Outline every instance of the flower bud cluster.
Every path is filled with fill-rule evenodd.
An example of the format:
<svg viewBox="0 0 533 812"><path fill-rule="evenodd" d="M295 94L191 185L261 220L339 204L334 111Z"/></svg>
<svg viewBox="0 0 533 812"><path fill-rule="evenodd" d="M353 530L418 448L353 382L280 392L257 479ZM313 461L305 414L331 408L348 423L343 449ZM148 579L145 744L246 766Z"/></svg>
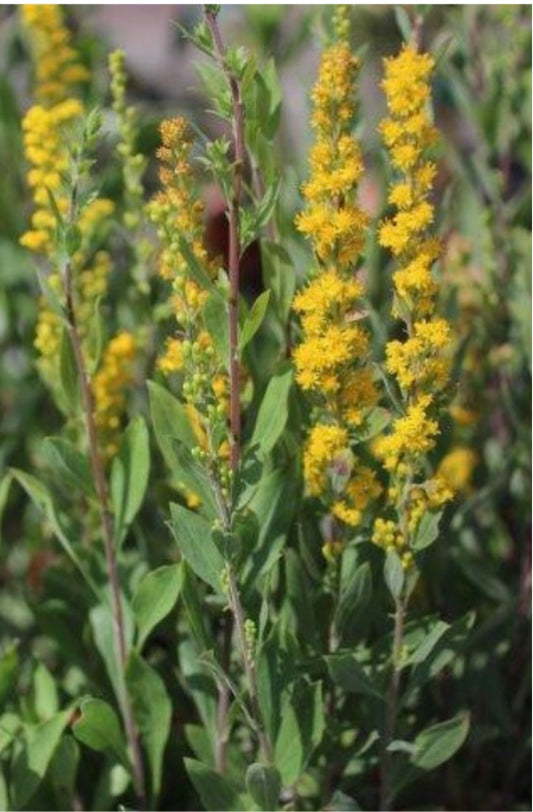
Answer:
<svg viewBox="0 0 533 812"><path fill-rule="evenodd" d="M227 373L221 363L212 339L204 324L204 308L210 295L191 275L190 264L194 263L206 279L216 282L219 265L217 261L209 258L203 242L204 228L204 207L196 192L190 157L193 144L190 129L183 118L178 117L162 122L160 129L162 144L157 153L160 163L159 174L162 188L148 205L149 218L157 225L157 233L162 246L159 262L159 273L172 284L171 304L176 322L175 334L167 339L164 352L157 362L158 369L167 376L174 374L181 386L181 391L199 445L192 451L195 458L219 484L224 496L228 496L230 485L228 429L229 398ZM191 494L187 494L188 499L194 498Z"/></svg>

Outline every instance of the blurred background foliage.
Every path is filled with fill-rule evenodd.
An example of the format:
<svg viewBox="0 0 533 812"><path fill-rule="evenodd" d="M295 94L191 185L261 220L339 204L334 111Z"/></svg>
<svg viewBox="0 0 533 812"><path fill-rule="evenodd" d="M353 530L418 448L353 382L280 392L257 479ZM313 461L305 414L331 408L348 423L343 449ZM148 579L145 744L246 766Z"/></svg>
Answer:
<svg viewBox="0 0 533 812"><path fill-rule="evenodd" d="M429 552L417 602L450 622L473 610L476 624L461 654L429 689L427 700L445 719L462 706L471 708L471 733L459 755L402 796L403 808L514 810L530 809L531 363L531 8L525 5L417 6L423 18L422 44L436 55L435 116L442 135L437 207L445 252L440 268L442 306L457 332L459 365L443 453L457 447L472 451L473 472L439 541ZM36 372L33 342L39 288L32 261L18 243L31 207L24 180L20 120L30 101L31 63L15 6L2 6L0 18L0 476L9 465L30 471L38 465L41 441L60 425L60 418ZM19 490L0 494L5 504L0 564L0 710L16 700L39 719L39 704L51 689L47 673L66 695L76 695L77 668L89 668L93 684L105 684L101 663L89 660L83 601L46 524ZM118 45L126 50L130 98L140 112L139 150L150 159L145 179L147 197L156 185L154 158L158 122L167 114L189 115L201 131L216 137L216 119L210 115L194 67L197 51L184 41L173 21L188 26L199 19L199 6L70 6L67 13L85 64L93 70L87 100L109 103L106 53ZM283 167L282 204L288 219L284 227L300 280L307 272L306 255L289 224L297 207L309 142L308 97L315 76L323 25L318 9L294 5L223 6L220 20L230 42L258 50L262 62L273 56L281 78L283 101L277 160ZM354 46L363 56L360 92L364 116L361 133L369 170L362 189L362 203L375 219L383 212L386 186L376 126L384 108L378 88L382 57L398 50L406 20L405 7L353 6ZM195 793L179 764L189 751L182 734L184 724L197 721L185 688L179 679L172 684L174 711L168 759L175 784L166 785L161 808L198 809ZM135 562L166 563L171 545L156 499L169 486L155 465L153 485L128 553ZM120 775L101 774L94 788L96 756L85 756L86 768L62 799L42 796L42 808L68 808L80 798L92 808L104 808L120 795ZM383 328L375 338L377 353L389 334L390 278L387 258L375 247L367 253L366 269L371 305ZM179 639L175 615L170 615L151 641L150 661L176 666L174 651ZM101 157L104 193L119 202L124 189L109 147ZM128 318L122 297L120 263L115 271L107 313L119 328ZM219 240L220 202L207 186L205 196L214 241ZM346 787L370 809L374 788L361 786L356 765ZM368 614L378 626L386 617L378 593ZM247 270L253 290L262 285L257 260ZM159 303L155 284L149 307Z"/></svg>

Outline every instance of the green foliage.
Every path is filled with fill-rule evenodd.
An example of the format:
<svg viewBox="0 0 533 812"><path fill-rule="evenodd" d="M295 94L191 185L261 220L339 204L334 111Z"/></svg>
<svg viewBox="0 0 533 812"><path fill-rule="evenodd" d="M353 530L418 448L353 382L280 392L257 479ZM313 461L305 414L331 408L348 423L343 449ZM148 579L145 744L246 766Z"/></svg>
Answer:
<svg viewBox="0 0 533 812"><path fill-rule="evenodd" d="M38 256L18 244L34 210L20 117L35 89L35 43L18 10L7 15L0 64L0 489L2 594L0 598L0 809L194 809L221 810L429 808L527 808L529 801L530 606L531 396L531 12L526 6L347 7L354 24L350 44L361 59L357 121L365 167L359 198L369 218L364 254L352 264L368 293L360 312L348 313L346 327L363 319L370 334L369 358L380 401L350 433L350 446L376 474L383 493L354 528L331 516L302 484L302 450L321 405L296 382L292 357L300 341L300 321L292 300L316 264L294 228L310 138L305 110L314 75L309 52L321 20L325 43L331 39L333 11L280 6L210 7L178 47L185 66L194 53L204 93L168 98L166 83L135 70L136 111L126 103L131 84L125 75L122 113L108 104L105 43L84 9L66 8L69 37L92 77L67 90L85 106L74 128L57 134L67 157L58 186L46 193L53 247ZM442 139L432 158L438 166L436 229L445 249L434 272L441 311L457 337L437 443L426 461L428 479L456 448L474 452L472 473L448 506L434 501L406 533L415 564L405 559L401 538L381 551L372 541L375 516L392 517L387 473L376 465L373 444L403 412L402 399L385 366L384 345L402 332L391 312L391 264L378 244L379 223L388 213L384 190L390 179L374 115L383 104L380 59L414 37L435 57L432 103ZM188 177L196 200L205 202L206 246L212 265L179 223L168 241L150 227L143 205L156 188L157 125L163 108L184 110L196 136ZM136 349L127 385L117 365L108 376L122 411L111 424L117 446L101 442L97 391L109 341L123 332L134 334ZM167 339L193 342L200 332L223 382L208 378L190 398L187 363L168 375L158 363ZM82 260L91 286L93 261L104 252L109 259L109 279L87 304L75 289L74 322L65 297L67 266ZM57 378L45 379L34 337L42 311L39 288L48 306ZM241 283L238 301L230 300L227 229L237 211ZM231 454L233 422L229 376L232 350L239 364L240 447L238 463ZM91 234L80 216L94 201L110 199L114 211ZM332 492L349 477L350 453L326 470ZM186 286L190 319L180 322L173 297ZM78 320L88 391L71 340ZM159 279L155 265L165 264L185 278ZM134 742L139 746L146 785L140 789ZM244 160L239 164L235 138L241 117ZM156 35L146 30L146 49L159 47ZM93 416L96 442L86 430Z"/></svg>

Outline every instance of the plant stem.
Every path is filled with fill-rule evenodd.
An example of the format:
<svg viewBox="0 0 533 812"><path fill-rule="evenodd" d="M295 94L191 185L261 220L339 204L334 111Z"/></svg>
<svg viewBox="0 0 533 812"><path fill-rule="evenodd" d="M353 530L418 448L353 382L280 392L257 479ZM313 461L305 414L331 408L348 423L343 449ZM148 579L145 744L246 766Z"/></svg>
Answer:
<svg viewBox="0 0 533 812"><path fill-rule="evenodd" d="M120 668L121 698L120 704L127 738L132 758L134 788L140 808L145 808L145 783L144 770L138 734L129 695L126 686L127 647L126 646L120 587L115 551L113 518L109 506L109 496L103 463L99 452L94 414L94 406L91 388L75 314L70 261L66 266L65 276L67 327L78 373L88 443L91 468L98 500L108 577L112 602L112 613L115 648Z"/></svg>
<svg viewBox="0 0 533 812"><path fill-rule="evenodd" d="M272 749L270 741L264 730L259 706L256 667L254 660L249 651L245 633L245 618L236 580L232 567L228 565L229 600L235 620L236 631L247 678L250 697L251 714L256 724L260 747L264 758L269 764L272 760Z"/></svg>
<svg viewBox="0 0 533 812"><path fill-rule="evenodd" d="M226 51L217 22L216 13L206 7L204 12L206 23L210 31L215 51L216 58L222 71L226 75L231 91L233 110L232 122L234 150L233 181L231 197L228 201L229 217L229 242L228 263L230 287L229 305L230 375L230 424L231 446L230 463L233 474L236 471L240 455L241 429L240 394L240 372L238 342L238 318L239 272L241 248L240 241L240 211L245 158L243 105L240 84L226 63Z"/></svg>
<svg viewBox="0 0 533 812"><path fill-rule="evenodd" d="M401 597L395 600L394 626L392 652L392 672L389 687L386 717L384 729L381 764L381 783L380 810L391 810L391 777L392 755L387 748L394 739L396 724L397 709L401 677L401 656L403 644L403 635L405 611L405 604Z"/></svg>

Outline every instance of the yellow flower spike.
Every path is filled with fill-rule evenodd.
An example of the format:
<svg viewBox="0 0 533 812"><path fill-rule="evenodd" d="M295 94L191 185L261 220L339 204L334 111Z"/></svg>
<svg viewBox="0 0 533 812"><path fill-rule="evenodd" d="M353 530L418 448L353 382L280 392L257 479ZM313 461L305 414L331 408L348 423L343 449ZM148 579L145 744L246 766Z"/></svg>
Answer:
<svg viewBox="0 0 533 812"><path fill-rule="evenodd" d="M392 314L404 321L406 338L387 343L385 369L399 384L404 413L393 421L389 431L374 441L373 451L390 475L388 493L390 507L396 512L399 531L390 539L391 523L381 518L376 519L372 541L386 549L397 549L404 570L415 565L409 543L426 511L437 510L454 496L451 483L439 474L426 480L427 455L434 447L440 430L437 418L441 394L448 382L450 369L451 328L447 321L435 313L436 283L430 268L441 252L439 242L429 232L434 220L434 208L430 198L437 167L427 156L427 150L438 137L428 110L430 95L429 79L433 66L432 56L415 51L413 45L404 45L399 55L384 60L385 75L382 83L389 113L379 127L396 176L389 190L388 201L397 210L379 226L379 243L391 252L397 266L393 274L395 297Z"/></svg>
<svg viewBox="0 0 533 812"><path fill-rule="evenodd" d="M92 389L96 425L99 433L99 441L104 455L108 458L114 455L118 449L118 440L121 424L121 418L125 410L127 389L134 381L134 367L138 349L135 337L132 333L123 330L113 338L106 347L99 369L92 381Z"/></svg>
<svg viewBox="0 0 533 812"><path fill-rule="evenodd" d="M327 509L343 524L353 527L361 523L367 503L379 493L379 486L370 470L359 464L350 448L349 429L361 425L376 403L378 396L367 361L369 336L359 317L362 311L363 286L355 274L369 220L358 204L358 184L363 168L360 145L352 134L355 111L355 81L359 65L349 48L349 6L338 6L335 11L334 25L335 41L323 51L317 80L311 95L313 106L311 124L315 132L315 141L309 153L310 176L301 189L307 206L295 218L296 228L309 239L318 261L315 277L294 296L293 309L301 318L303 340L293 353L297 384L317 399L320 412L310 430L304 452L304 476L308 493L321 498ZM324 555L329 555L329 547L324 546ZM341 476L334 475L337 467Z"/></svg>

